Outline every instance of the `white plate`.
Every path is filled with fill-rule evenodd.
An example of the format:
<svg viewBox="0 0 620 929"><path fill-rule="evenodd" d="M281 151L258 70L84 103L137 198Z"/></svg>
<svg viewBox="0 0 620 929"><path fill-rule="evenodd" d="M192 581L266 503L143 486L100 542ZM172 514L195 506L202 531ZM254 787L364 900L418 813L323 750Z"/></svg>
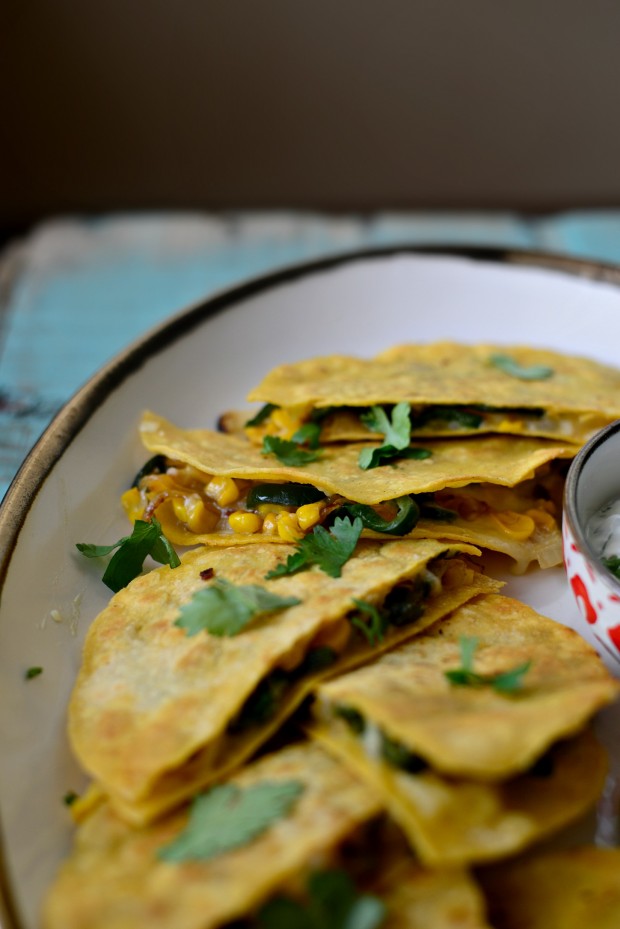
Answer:
<svg viewBox="0 0 620 929"><path fill-rule="evenodd" d="M91 381L64 409L28 458L0 510L0 577L4 578L0 611L0 819L3 839L4 929L35 929L41 895L70 844L71 826L62 798L69 789L80 790L85 782L70 756L64 730L66 705L88 624L110 597L93 563L75 553L75 541L112 542L127 531L117 499L146 456L137 438L136 423L146 406L186 427L212 426L222 409L243 406L246 393L275 363L334 352L370 355L397 342L443 339L524 343L580 353L614 364L620 363L620 289L616 272L594 265L507 253L423 254L400 250L319 263L261 279L188 310L135 345ZM506 591L562 622L575 625L579 618L560 568L509 581ZM620 740L609 737L619 717L612 710L603 721L604 736L620 770ZM39 665L45 669L41 676L25 682L24 670Z"/></svg>

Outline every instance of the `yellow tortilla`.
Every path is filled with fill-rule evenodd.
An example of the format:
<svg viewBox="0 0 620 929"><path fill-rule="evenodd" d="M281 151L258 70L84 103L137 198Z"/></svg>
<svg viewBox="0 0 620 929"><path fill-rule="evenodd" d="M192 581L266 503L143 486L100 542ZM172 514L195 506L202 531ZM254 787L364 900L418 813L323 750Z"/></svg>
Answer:
<svg viewBox="0 0 620 929"><path fill-rule="evenodd" d="M397 468L362 471L349 450L343 449L340 457L331 451L332 484L328 487L315 477L310 483L354 501L379 503L378 498L406 492L428 492L430 474L433 486L443 484L430 502L453 511L449 520L421 516L410 537L461 541L504 554L514 560L514 571L521 574L534 561L544 568L562 563L562 546L560 524L562 475L559 468L544 464L535 478L518 482L514 488L488 482L456 487L482 448L494 463L485 470L497 479L500 471L511 479L524 476L522 467L533 463L528 456L549 452L548 444L527 439L527 448L517 446L523 441L499 437L479 440L457 440L433 445L433 459L401 462ZM266 540L276 544L284 541L274 527L270 533L261 521L248 532L233 531L227 516L232 511L244 512L251 479L241 481L238 500L226 507L217 507L207 489L211 476L209 470L240 478L238 466L231 472L229 466L241 452L257 468L252 474L260 482L265 479L265 456L259 456L246 442L214 433L216 446L211 445L207 433L193 440L189 434L147 413L141 431L149 450L165 454L170 461L190 466L190 474L184 467L170 468L164 476L152 476L122 498L131 519L142 518L148 506L152 505L167 537L176 545L235 545L254 544ZM184 508L187 499L211 510L208 524L190 525L179 514L178 503ZM279 481L307 482L306 468L282 469ZM523 457L515 463L520 472L511 476L513 450ZM365 528L362 537L379 539L387 536ZM273 469L268 471L267 480L275 480Z"/></svg>
<svg viewBox="0 0 620 929"><path fill-rule="evenodd" d="M397 346L372 359L333 355L282 365L272 370L248 396L249 400L308 411L329 407L363 407L407 401L415 410L432 405L483 405L519 411L544 410L545 416L510 413L492 414L483 429L520 434L525 433L582 443L595 431L620 416L620 371L589 359L524 346L466 345L449 342ZM550 377L529 379L512 376L490 361L495 355L507 355L523 368L542 366L553 371ZM420 431L420 435L445 433L447 423L441 421ZM352 435L346 423L342 434L332 434L331 439ZM455 426L450 432L458 432L462 427Z"/></svg>
<svg viewBox="0 0 620 929"><path fill-rule="evenodd" d="M611 702L620 691L620 683L612 677L597 654L576 632L541 615L519 601L499 595L487 595L470 601L416 638L365 667L322 685L318 690L317 713L334 725L333 710L340 705L360 711L364 718L446 775L497 781L527 770L553 742L577 733L598 709ZM461 639L476 638L478 645L474 655L474 671L490 676L532 662L519 691L511 697L497 692L491 686L477 687L457 686L446 679L445 671L461 668Z"/></svg>
<svg viewBox="0 0 620 929"><path fill-rule="evenodd" d="M432 541L414 541L362 542L336 579L315 568L267 581L264 576L296 550L291 546L260 545L238 549L198 549L184 555L180 568L164 567L138 578L114 597L90 628L69 711L69 733L77 758L110 797L116 810L133 823L145 823L239 765L276 731L318 679L360 663L415 634L477 593L502 586L466 565L462 558L446 559L445 555L460 549L476 555L477 549ZM207 568L234 584L257 584L282 597L297 597L302 603L252 621L240 634L230 637L211 636L206 631L190 637L175 624L181 606L210 581L199 576ZM394 586L427 571L429 566L438 580L420 618L409 626L390 626L381 643L372 646L348 621L355 597L379 606ZM311 649L330 646L339 656L335 664L292 681L272 719L237 732L230 729L246 701L269 674L278 668L288 672L298 666Z"/></svg>
<svg viewBox="0 0 620 929"><path fill-rule="evenodd" d="M620 924L620 849L586 846L552 852L541 852L481 870L480 877L488 900L495 929L606 929L616 929Z"/></svg>
<svg viewBox="0 0 620 929"><path fill-rule="evenodd" d="M456 868L437 870L426 869L410 860L403 859L397 867L393 868L379 884L370 889L380 897L387 909L385 921L381 925L381 929L491 929L485 917L485 902L480 889L472 878L464 869Z"/></svg>
<svg viewBox="0 0 620 929"><path fill-rule="evenodd" d="M43 929L214 929L255 910L291 878L322 861L329 863L332 851L380 812L380 803L372 792L318 746L304 742L265 757L240 772L232 781L243 788L265 781L300 781L304 789L291 811L248 844L206 861L165 862L157 857L157 851L174 840L185 827L188 816L186 808L146 828L132 829L116 816L109 804L102 804L79 826L72 855L62 866L44 904Z"/></svg>
<svg viewBox="0 0 620 929"><path fill-rule="evenodd" d="M301 467L283 465L272 455L264 455L244 439L209 430L184 430L153 413L146 412L140 424L140 437L151 454L161 454L190 465L206 474L265 481L290 481L311 484L329 494L338 494L355 502L375 504L407 494L435 491L448 487L460 487L480 481L511 487L533 476L538 468L557 459L574 457L576 449L572 445L527 438L492 436L469 439L437 440L424 446L432 451L431 457L420 460L406 459L365 471L359 467L358 457L363 445L328 446L318 460Z"/></svg>
<svg viewBox="0 0 620 929"><path fill-rule="evenodd" d="M495 860L517 852L577 819L595 803L604 783L607 768L606 753L588 730L554 747L550 754L553 767L551 773L543 776L528 773L497 783L443 777L431 769L415 773L408 773L380 759L368 758L359 739L341 729L337 732L325 726L313 730L314 737L375 789L388 810L404 831L421 861L429 867L441 868Z"/></svg>

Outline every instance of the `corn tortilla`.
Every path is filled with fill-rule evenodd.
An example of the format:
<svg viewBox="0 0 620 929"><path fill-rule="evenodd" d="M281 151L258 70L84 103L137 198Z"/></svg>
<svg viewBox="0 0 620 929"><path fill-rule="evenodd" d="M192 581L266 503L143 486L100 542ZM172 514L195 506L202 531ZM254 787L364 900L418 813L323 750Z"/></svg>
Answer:
<svg viewBox="0 0 620 929"><path fill-rule="evenodd" d="M357 443L326 448L320 459L301 467L283 465L272 455L263 455L258 449L239 437L208 430L184 430L153 413L145 412L140 423L140 437L149 452L184 462L203 472L253 480L291 481L312 484L328 494L339 494L349 500L367 504L375 504L407 494L427 492L479 482L488 482L510 487L533 476L538 468L556 459L573 457L577 451L570 444L516 437L490 436L471 439L438 440L424 445L432 451L431 457L420 460L404 459L389 465L364 471L358 465L359 452L365 445Z"/></svg>
<svg viewBox="0 0 620 929"><path fill-rule="evenodd" d="M480 870L479 876L488 899L494 927L498 929L586 929L616 929L620 924L620 849L588 846L536 853Z"/></svg>
<svg viewBox="0 0 620 929"><path fill-rule="evenodd" d="M381 811L376 795L319 747L310 743L299 743L265 757L242 770L232 781L243 788L264 781L297 781L305 788L289 815L279 820L252 842L207 861L166 862L156 857L159 849L169 844L185 827L188 813L186 808L146 828L132 829L117 816L108 803L100 804L78 829L72 855L62 866L44 904L43 929L105 929L213 929L254 910L290 878L326 854Z"/></svg>
<svg viewBox="0 0 620 929"><path fill-rule="evenodd" d="M267 582L264 576L295 551L294 547L265 545L231 550L200 548L183 556L180 568L161 567L139 578L117 594L90 627L85 644L82 664L69 706L69 735L79 761L109 795L116 810L132 822L143 824L243 762L282 724L318 679L361 663L420 631L450 610L484 590L497 590L502 584L480 574L460 558L446 559L445 555L460 550L476 555L477 549L427 540L384 543L362 542L336 579L315 568ZM297 597L302 603L255 620L237 636L188 635L175 624L181 605L207 583L199 574L208 568L234 584L257 584L282 597ZM347 618L356 597L379 605L393 586L425 572L429 564L442 574L441 591L427 601L421 616L412 625L389 627L382 642L375 646L353 631ZM293 669L311 648L333 646L339 655L334 665L293 681L270 720L239 731L230 728L256 687L276 668Z"/></svg>
<svg viewBox="0 0 620 929"><path fill-rule="evenodd" d="M574 631L542 615L518 601L495 593L472 599L420 635L367 666L319 686L316 711L329 719L335 706L350 707L446 775L497 781L527 770L550 745L579 731L597 710L614 700L620 690L620 682L612 677L593 648ZM463 638L476 638L478 645L473 659L476 673L493 675L531 662L520 689L513 697L496 692L492 687L454 686L444 672L461 667L460 643Z"/></svg>
<svg viewBox="0 0 620 929"><path fill-rule="evenodd" d="M315 738L376 790L389 812L404 831L421 861L429 867L444 868L496 860L517 852L579 818L594 804L603 786L607 769L606 753L589 730L555 746L550 753L552 772L543 776L527 773L496 783L444 777L432 769L410 774L379 758L369 759L359 739L344 730L319 726L312 731Z"/></svg>
<svg viewBox="0 0 620 929"><path fill-rule="evenodd" d="M497 410L517 411L490 417L488 429L519 434L525 433L568 440L581 444L594 432L620 416L620 371L590 359L525 346L469 345L447 342L395 346L372 359L334 355L310 359L274 368L248 395L248 400L288 407L324 408L329 407L363 407L407 401L416 409L432 406L488 405ZM525 370L538 365L551 370L550 377L527 379L512 376L490 360L496 355L507 355ZM340 432L332 426L331 440L356 434L346 419ZM472 430L451 423L450 432ZM418 434L437 434L430 426ZM543 415L526 416L528 411L543 411ZM439 435L446 431L446 423L439 423Z"/></svg>

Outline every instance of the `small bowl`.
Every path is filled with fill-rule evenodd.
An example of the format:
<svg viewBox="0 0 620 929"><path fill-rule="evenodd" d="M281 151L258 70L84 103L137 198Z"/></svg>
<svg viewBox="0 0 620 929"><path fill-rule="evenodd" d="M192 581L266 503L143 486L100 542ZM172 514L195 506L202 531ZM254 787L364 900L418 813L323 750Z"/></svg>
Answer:
<svg viewBox="0 0 620 929"><path fill-rule="evenodd" d="M563 536L564 561L569 583L585 624L604 650L620 665L620 582L603 563L602 556L589 536L588 525L591 518L602 506L620 498L620 419L594 435L583 447L570 465L564 491Z"/></svg>

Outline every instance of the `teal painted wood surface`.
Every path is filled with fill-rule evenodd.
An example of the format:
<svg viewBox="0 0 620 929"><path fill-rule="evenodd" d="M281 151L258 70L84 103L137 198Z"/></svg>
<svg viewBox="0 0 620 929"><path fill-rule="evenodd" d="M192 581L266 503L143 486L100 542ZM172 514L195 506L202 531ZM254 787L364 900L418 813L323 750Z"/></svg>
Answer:
<svg viewBox="0 0 620 929"><path fill-rule="evenodd" d="M269 213L224 215L182 214L116 215L90 220L67 218L45 223L22 241L12 243L0 257L0 497L4 493L25 455L62 404L103 364L142 333L189 304L250 277L294 263L366 247L400 244L502 246L535 249L620 263L620 211L598 211L529 219L509 214L381 214L370 217Z"/></svg>

